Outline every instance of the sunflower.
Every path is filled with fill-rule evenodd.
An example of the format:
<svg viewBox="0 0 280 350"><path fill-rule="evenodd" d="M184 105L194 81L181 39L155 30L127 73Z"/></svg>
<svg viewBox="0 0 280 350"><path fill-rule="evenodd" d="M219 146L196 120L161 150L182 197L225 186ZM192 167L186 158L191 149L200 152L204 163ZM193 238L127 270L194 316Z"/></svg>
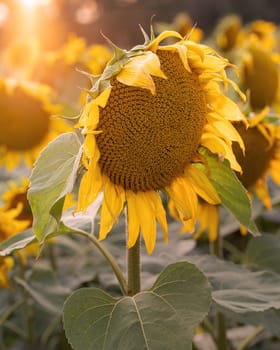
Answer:
<svg viewBox="0 0 280 350"><path fill-rule="evenodd" d="M250 103L251 107L254 111L259 111L268 106L273 106L277 104L279 89L279 69L278 65L280 60L280 56L264 49L258 44L252 44L248 49L240 64L241 82L245 90L249 90Z"/></svg>
<svg viewBox="0 0 280 350"><path fill-rule="evenodd" d="M265 21L261 20L257 20L249 23L245 26L242 25L242 20L239 15L232 14L234 15L228 15L222 18L219 22L215 30L213 35L215 44L218 50L228 54L233 52L234 50L238 51L241 50L240 54L242 54L241 52L253 43L259 43L262 48L270 52L275 47L277 43L276 38L276 25L272 22Z"/></svg>
<svg viewBox="0 0 280 350"><path fill-rule="evenodd" d="M187 232L190 233L194 233L193 239L199 239L203 233L207 231L208 235L209 241L214 241L217 239L219 230L219 205L215 205L211 204L200 198L199 197L197 215L197 220L194 228L194 223L189 220L184 222L181 228L180 232L183 233ZM172 202L169 202L169 210L172 217L178 220L179 218L177 213Z"/></svg>
<svg viewBox="0 0 280 350"><path fill-rule="evenodd" d="M253 192L257 195L267 209L272 209L270 196L267 184L268 176L270 176L277 185L280 185L280 127L276 125L272 124L265 120L268 112L268 108L248 119L248 123L247 127L242 123L238 122L233 124L245 143L245 155L237 143L233 142L233 150L237 160L242 168L242 173L236 173L238 177L251 196ZM208 231L208 236L210 241L216 240L218 236L219 214L219 206L209 204L204 201L200 201L198 213L198 227L195 235L195 239L199 238L203 232ZM241 234L247 234L247 229L241 225L240 230ZM189 231L190 227L186 223L182 231Z"/></svg>
<svg viewBox="0 0 280 350"><path fill-rule="evenodd" d="M3 201L2 210L8 211L15 208L19 206L21 207L21 211L19 213L16 218L18 220L22 220L29 221L29 226L27 227L32 227L33 217L32 212L29 203L27 199L27 193L29 185L29 181L28 178L23 178L20 184L18 184L12 181L8 182L8 187L2 195L2 203Z"/></svg>
<svg viewBox="0 0 280 350"><path fill-rule="evenodd" d="M23 210L23 203L19 203L13 208L8 209L4 207L0 207L0 242L1 242L30 227L30 221L25 219L20 220L19 218ZM8 276L9 270L13 267L14 263L14 259L11 257L0 257L0 288L8 288L10 285Z"/></svg>
<svg viewBox="0 0 280 350"><path fill-rule="evenodd" d="M28 220L19 220L18 217L21 214L23 206L19 203L16 207L11 209L7 210L4 208L0 207L0 241L3 241L20 232L21 232L27 228L30 227L30 221Z"/></svg>
<svg viewBox="0 0 280 350"><path fill-rule="evenodd" d="M0 288L6 288L10 287L10 284L8 274L10 270L13 266L14 265L14 261L12 257L0 257Z"/></svg>
<svg viewBox="0 0 280 350"><path fill-rule="evenodd" d="M108 64L102 75L95 77L95 83L89 93L89 99L82 112L77 127L81 128L85 137L82 160L85 171L80 181L77 211L85 211L102 190L104 194L101 211L99 238L104 240L126 204L128 220L128 236L127 243L129 248L134 246L141 230L149 254L153 251L156 239L156 221L160 223L166 242L168 239L166 215L159 192L166 192L181 222L195 223L198 212L198 197L202 198L210 204L220 204L220 199L205 173L196 166L196 162L206 162L198 153L198 147L206 147L211 152L221 154L229 160L233 169L240 172L240 168L232 152L231 145L234 140L244 149L242 140L230 121L243 121L244 117L235 103L223 94L219 83L223 81L226 87L231 81L226 77L225 68L230 64L208 47L185 39L178 33L167 31L150 40L145 33L146 42L127 52L115 47L115 56ZM160 42L171 37L176 38L177 43L161 46Z"/></svg>
<svg viewBox="0 0 280 350"><path fill-rule="evenodd" d="M277 27L275 23L267 21L261 20L257 20L250 23L241 30L239 36L239 43L238 41L239 46L246 46L250 43L258 42L263 49L270 51L275 47L277 42L276 37L276 31Z"/></svg>
<svg viewBox="0 0 280 350"><path fill-rule="evenodd" d="M31 208L27 198L27 193L29 186L29 178L23 178L20 184L12 181L8 182L8 188L3 193L1 197L2 201L2 205L0 208L0 217L1 221L0 226L0 241L7 239L14 235L18 234L24 230L32 227L33 220L33 216ZM26 256L34 255L38 255L39 251L39 243L35 243L18 252L24 263ZM64 204L63 209L65 211L76 204L71 194L67 194ZM53 239L49 239L47 243L51 243Z"/></svg>
<svg viewBox="0 0 280 350"><path fill-rule="evenodd" d="M27 82L1 79L0 82L0 106L1 110L0 121L1 126L0 133L0 165L5 165L9 171L15 168L20 164L22 159L28 167L32 167L33 163L42 149L44 147L59 134L72 130L72 129L63 119L50 117L53 114L59 114L62 107L51 102L51 91L49 87L40 84Z"/></svg>
<svg viewBox="0 0 280 350"><path fill-rule="evenodd" d="M232 50L237 45L238 37L239 37L242 26L242 21L240 17L236 15L229 15L224 17L219 21L219 22L214 32L214 40L217 47L217 48L223 52L226 52Z"/></svg>
<svg viewBox="0 0 280 350"><path fill-rule="evenodd" d="M274 23L265 21L255 21L244 27L241 26L241 19L234 15L225 17L217 28L215 36L216 44L220 52L226 53L229 60L238 66L240 73L240 78L237 83L241 86L243 91L248 93L250 106L253 111L258 112L268 105L279 109L280 94L279 81L279 68L280 56L276 51L276 40L275 35L276 27Z"/></svg>
<svg viewBox="0 0 280 350"><path fill-rule="evenodd" d="M234 126L241 136L244 142L246 150L244 155L237 143L233 143L233 150L237 159L243 170L242 174L237 174L244 187L250 191L254 191L261 200L267 209L271 209L271 202L269 192L267 186L267 178L269 174L276 184L280 185L280 126L269 123L265 119L268 109L266 109L261 113L256 115L248 120L250 126L246 129L241 123L234 123Z"/></svg>
<svg viewBox="0 0 280 350"><path fill-rule="evenodd" d="M177 31L180 35L184 37L188 37L188 39L196 42L200 42L201 41L203 37L203 30L195 26L191 18L188 13L184 12L179 12L174 18L172 22L173 23L166 23L162 22L156 23L155 27L158 32L161 32L165 30L172 30Z"/></svg>

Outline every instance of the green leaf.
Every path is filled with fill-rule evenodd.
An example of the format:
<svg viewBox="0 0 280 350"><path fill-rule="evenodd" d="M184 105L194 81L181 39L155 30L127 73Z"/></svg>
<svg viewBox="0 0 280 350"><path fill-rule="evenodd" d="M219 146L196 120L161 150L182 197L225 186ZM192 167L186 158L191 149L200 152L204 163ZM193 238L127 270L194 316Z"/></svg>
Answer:
<svg viewBox="0 0 280 350"><path fill-rule="evenodd" d="M57 227L57 222L61 217L64 200L67 193L71 192L74 184L79 166L82 149L77 135L73 133L67 133L61 135L47 146L42 152L36 162L31 175L31 181L28 193L28 198L33 214L34 219L33 224L33 229L35 234L39 241L43 241L47 235L55 231Z"/></svg>
<svg viewBox="0 0 280 350"><path fill-rule="evenodd" d="M148 291L139 293L132 297L124 297L120 299L116 299L99 289L93 288L80 289L72 294L67 300L64 306L64 326L68 340L75 350L110 350L114 349L137 350L145 349L150 350L191 350L193 333L195 328L208 312L210 301L210 287L204 275L193 265L186 262L182 262L171 265L164 269L152 288Z"/></svg>
<svg viewBox="0 0 280 350"><path fill-rule="evenodd" d="M257 325L263 325L279 335L280 331L280 276L274 273L267 271L261 271L253 272L241 266L225 261L219 259L213 256L205 255L201 256L192 256L187 259L201 269L206 276L213 287L212 297L214 301L213 307L217 309L232 319L242 323L249 323Z"/></svg>
<svg viewBox="0 0 280 350"><path fill-rule="evenodd" d="M29 245L38 241L36 237L31 229L30 229L11 237L0 244L0 256L6 256L17 250L24 248Z"/></svg>
<svg viewBox="0 0 280 350"><path fill-rule="evenodd" d="M246 251L245 264L256 269L269 270L273 271L280 274L280 239L276 235L270 234L265 234L260 237L256 237L250 240Z"/></svg>
<svg viewBox="0 0 280 350"><path fill-rule="evenodd" d="M250 232L254 235L259 235L259 232L253 220L252 219L251 204L245 189L231 168L228 160L220 161L217 156L210 154L205 148L200 148L199 152L206 158L209 169L208 170L210 174L210 180L212 184L218 193L223 205L233 213L233 214L241 224L247 227Z"/></svg>

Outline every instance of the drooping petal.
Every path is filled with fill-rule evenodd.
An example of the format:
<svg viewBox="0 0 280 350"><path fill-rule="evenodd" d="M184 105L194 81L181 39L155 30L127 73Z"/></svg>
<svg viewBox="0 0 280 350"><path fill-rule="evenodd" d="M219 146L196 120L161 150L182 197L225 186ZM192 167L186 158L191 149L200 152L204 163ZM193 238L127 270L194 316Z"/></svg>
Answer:
<svg viewBox="0 0 280 350"><path fill-rule="evenodd" d="M197 212L197 203L198 201L196 193L191 183L186 179L182 177L176 177L171 184L171 185L165 188L169 196L173 201L176 208L180 216L180 220L187 220L194 217Z"/></svg>
<svg viewBox="0 0 280 350"><path fill-rule="evenodd" d="M217 136L213 133L209 132L205 132L202 136L201 141L201 145L211 151L211 152L220 156L221 155L229 161L232 169L236 171L241 173L242 171L241 167L237 161L235 156L230 146L222 139Z"/></svg>
<svg viewBox="0 0 280 350"><path fill-rule="evenodd" d="M90 205L94 201L101 190L103 184L101 172L98 163L99 158L100 154L98 149L96 145L96 141L93 135L87 135L84 146L85 148L83 156L83 162L87 169L81 180L79 191L77 211L85 211L88 205Z"/></svg>
<svg viewBox="0 0 280 350"><path fill-rule="evenodd" d="M126 191L127 211L128 230L127 234L128 234L127 240L127 244L128 248L130 248L134 246L138 238L140 231L140 223L138 214L138 210L136 201L136 197L137 195L132 191Z"/></svg>
<svg viewBox="0 0 280 350"><path fill-rule="evenodd" d="M190 183L191 181L197 194L206 201L211 204L218 204L222 203L216 191L213 186L210 182L208 178L205 174L205 173L198 169L195 165L196 164L187 167L184 177L186 177Z"/></svg>
<svg viewBox="0 0 280 350"><path fill-rule="evenodd" d="M150 193L148 192L141 192L135 193L132 191L126 191L127 204L128 210L128 247L131 248L135 243L139 235L139 230L141 230L145 242L146 248L148 253L151 254L154 248L156 240L156 218L153 209L152 203L149 197Z"/></svg>
<svg viewBox="0 0 280 350"><path fill-rule="evenodd" d="M208 236L210 241L214 241L217 239L218 233L219 218L218 207L214 205L212 205L205 203L200 203L199 206L199 228L195 236L195 239L198 239L204 231L208 230Z"/></svg>
<svg viewBox="0 0 280 350"><path fill-rule="evenodd" d="M267 209L272 209L268 188L266 182L264 178L261 178L257 180L253 187L257 195L262 201Z"/></svg>
<svg viewBox="0 0 280 350"><path fill-rule="evenodd" d="M149 50L148 52L145 52L141 55L134 57L125 65L117 76L117 80L122 83L129 86L133 86L143 88L150 90L152 94L155 94L155 85L152 76L156 76L165 79L167 78L160 68L160 62L158 56Z"/></svg>
<svg viewBox="0 0 280 350"><path fill-rule="evenodd" d="M107 177L103 176L104 188L104 197L101 211L100 226L99 235L99 239L102 240L106 238L112 227L112 226L118 222L118 217L123 209L125 198L125 192L123 188L112 183L110 181Z"/></svg>
<svg viewBox="0 0 280 350"><path fill-rule="evenodd" d="M188 54L187 56L188 50L186 45L178 44L173 44L173 45L161 47L160 50L175 51L179 54L181 60L186 70L186 71L191 72L191 69L188 62Z"/></svg>
<svg viewBox="0 0 280 350"><path fill-rule="evenodd" d="M164 242L167 243L168 241L168 230L166 216L165 209L164 209L160 195L156 192L154 191L150 191L149 194L150 199L153 209L155 216L161 227L164 235Z"/></svg>
<svg viewBox="0 0 280 350"><path fill-rule="evenodd" d="M183 38L178 32L172 31L165 31L161 33L147 46L147 50L153 51L153 52L157 51L159 45L161 41L162 41L167 38L171 37L176 38L182 40Z"/></svg>

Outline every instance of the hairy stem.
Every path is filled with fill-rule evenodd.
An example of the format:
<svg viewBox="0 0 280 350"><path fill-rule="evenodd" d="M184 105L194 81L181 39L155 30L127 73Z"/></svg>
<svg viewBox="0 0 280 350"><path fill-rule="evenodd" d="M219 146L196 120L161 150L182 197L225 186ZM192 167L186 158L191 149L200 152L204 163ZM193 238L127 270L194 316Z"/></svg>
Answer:
<svg viewBox="0 0 280 350"><path fill-rule="evenodd" d="M127 295L127 283L123 274L123 273L120 268L115 259L111 254L99 241L95 236L84 231L78 230L75 233L83 236L90 240L96 247L110 264L114 272L116 277L118 280L121 290L124 295Z"/></svg>

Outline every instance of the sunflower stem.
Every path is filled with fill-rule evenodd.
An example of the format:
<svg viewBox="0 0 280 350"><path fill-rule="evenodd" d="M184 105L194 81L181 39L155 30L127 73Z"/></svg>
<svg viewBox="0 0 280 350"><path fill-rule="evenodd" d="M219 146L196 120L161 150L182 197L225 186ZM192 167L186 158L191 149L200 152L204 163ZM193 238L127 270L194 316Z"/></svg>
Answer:
<svg viewBox="0 0 280 350"><path fill-rule="evenodd" d="M80 230L76 230L75 233L83 236L90 240L97 248L109 263L111 266L119 283L120 287L121 290L124 295L127 295L127 283L123 274L120 268L115 259L111 254L99 241L95 236L84 231Z"/></svg>
<svg viewBox="0 0 280 350"><path fill-rule="evenodd" d="M253 333L249 335L239 347L238 350L247 350L252 341L261 333L264 331L264 327L262 326L258 326Z"/></svg>
<svg viewBox="0 0 280 350"><path fill-rule="evenodd" d="M228 349L227 345L226 332L226 322L225 317L222 313L218 312L216 316L216 337L217 349L220 350L226 350ZM216 256L221 259L223 259L223 251L222 238L218 231L217 239L214 241L210 241L210 253L215 256Z"/></svg>
<svg viewBox="0 0 280 350"><path fill-rule="evenodd" d="M140 236L139 236L136 241L135 245L132 247L127 249L127 262L128 280L127 295L132 296L136 294L141 291L140 264Z"/></svg>

